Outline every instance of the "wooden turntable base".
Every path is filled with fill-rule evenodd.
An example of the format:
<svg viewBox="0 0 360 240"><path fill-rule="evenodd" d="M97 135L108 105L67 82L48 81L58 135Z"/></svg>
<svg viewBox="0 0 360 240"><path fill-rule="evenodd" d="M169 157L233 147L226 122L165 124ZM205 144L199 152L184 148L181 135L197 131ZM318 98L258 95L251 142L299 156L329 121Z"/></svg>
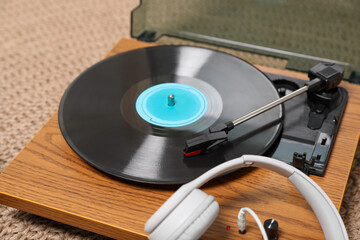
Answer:
<svg viewBox="0 0 360 240"><path fill-rule="evenodd" d="M0 203L28 212L94 232L117 239L146 239L147 235L144 231L144 223L179 186L159 186L140 184L112 178L89 166L72 151L65 141L60 132L57 119L57 112L51 118L0 175ZM202 238L207 239L261 239L260 233L253 220L249 217L248 230L246 236L240 236L237 230L236 219L240 207L250 207L257 213L262 221L269 218L274 218L279 222L281 239L324 239L320 225L306 201L286 179L272 172L263 169L247 168L213 180L201 188L208 193L213 195L220 205L220 215ZM319 184L329 196L339 210L358 141L360 129L360 86L344 82L340 85L349 91L349 99L324 177L310 176L313 180ZM121 52L152 45L134 40L123 39L109 52L108 56ZM284 70L279 70L258 66L262 71L305 79L307 75Z"/></svg>

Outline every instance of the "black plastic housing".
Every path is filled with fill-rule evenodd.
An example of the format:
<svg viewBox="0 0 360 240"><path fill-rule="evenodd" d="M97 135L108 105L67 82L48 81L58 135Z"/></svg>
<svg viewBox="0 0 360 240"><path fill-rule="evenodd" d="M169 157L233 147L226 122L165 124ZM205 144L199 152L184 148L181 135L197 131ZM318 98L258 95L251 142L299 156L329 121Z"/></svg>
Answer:
<svg viewBox="0 0 360 240"><path fill-rule="evenodd" d="M281 136L276 144L268 151L266 155L283 161L292 165L292 160L295 154L302 154L306 153L306 162L311 162L312 158L315 160L314 165L309 167L309 173L320 176L324 175L334 141L344 112L348 97L347 91L344 88L338 87L332 92L336 93L336 101L333 101L332 105L326 108L325 106L323 112L314 112L312 105L320 104L309 98L307 94L303 94L286 102L283 104L284 110L283 128ZM278 90L280 95L284 94L288 91L294 91L309 82L308 81L266 73ZM316 129L311 129L308 125L312 122L317 122L320 120L315 118L321 118L321 126Z"/></svg>

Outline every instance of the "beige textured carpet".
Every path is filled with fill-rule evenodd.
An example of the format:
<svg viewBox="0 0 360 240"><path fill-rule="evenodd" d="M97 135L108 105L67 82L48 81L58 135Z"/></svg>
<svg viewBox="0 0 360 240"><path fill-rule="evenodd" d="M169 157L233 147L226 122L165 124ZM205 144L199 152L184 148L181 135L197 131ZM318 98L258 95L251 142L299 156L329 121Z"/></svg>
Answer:
<svg viewBox="0 0 360 240"><path fill-rule="evenodd" d="M7 165L57 109L61 97L68 84L83 70L100 60L109 49L122 37L129 37L130 27L130 11L138 5L138 1L130 0L57 0L19 1L0 0L0 172L4 169ZM15 209L0 205L0 239L105 239L102 236L19 211ZM360 172L359 159L360 155L358 152L356 163L352 172L341 212L349 232L351 239L359 239L360 233Z"/></svg>

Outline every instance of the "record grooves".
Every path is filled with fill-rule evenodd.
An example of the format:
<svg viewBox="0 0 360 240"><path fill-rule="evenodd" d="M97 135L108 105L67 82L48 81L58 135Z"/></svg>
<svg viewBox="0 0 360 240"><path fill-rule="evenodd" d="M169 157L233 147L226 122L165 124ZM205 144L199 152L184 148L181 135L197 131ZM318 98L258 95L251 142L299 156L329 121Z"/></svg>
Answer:
<svg viewBox="0 0 360 240"><path fill-rule="evenodd" d="M184 157L183 151L185 140L202 134L210 127L217 123L230 121L270 102L279 98L277 90L263 73L245 61L224 53L203 48L183 46L159 46L135 50L113 56L94 65L80 75L67 89L61 101L59 109L59 125L64 138L73 150L90 165L106 173L118 177L141 182L160 184L177 184L189 181L215 166L226 161L245 154L264 154L278 138L282 127L281 119L283 115L282 106L277 107L246 122L229 133L229 142L208 154L189 158ZM141 117L136 109L136 102L140 94L150 88L165 83L174 83L186 85L197 90L206 98L207 106L205 113L197 120L184 125L173 127L155 125Z"/></svg>

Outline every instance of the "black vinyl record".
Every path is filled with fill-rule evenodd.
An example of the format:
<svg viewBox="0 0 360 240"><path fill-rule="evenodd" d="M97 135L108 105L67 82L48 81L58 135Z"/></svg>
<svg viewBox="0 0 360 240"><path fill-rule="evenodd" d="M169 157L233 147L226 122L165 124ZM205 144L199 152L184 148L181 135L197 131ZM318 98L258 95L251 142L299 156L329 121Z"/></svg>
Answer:
<svg viewBox="0 0 360 240"><path fill-rule="evenodd" d="M159 184L176 184L188 182L217 165L245 154L263 154L277 139L282 128L281 120L283 113L280 105L238 126L229 133L229 141L213 151L194 157L185 157L183 152L185 141L205 133L214 124L231 121L279 98L278 94L271 82L263 73L245 61L224 53L203 48L184 46L158 46L130 51L106 59L89 68L73 81L64 94L59 107L59 125L64 138L73 150L90 165L110 175L135 181ZM198 120L185 126L177 127L162 127L151 124L140 117L136 110L135 105L138 96L148 88L163 83L181 83L197 89L206 97L208 105L205 114Z"/></svg>

